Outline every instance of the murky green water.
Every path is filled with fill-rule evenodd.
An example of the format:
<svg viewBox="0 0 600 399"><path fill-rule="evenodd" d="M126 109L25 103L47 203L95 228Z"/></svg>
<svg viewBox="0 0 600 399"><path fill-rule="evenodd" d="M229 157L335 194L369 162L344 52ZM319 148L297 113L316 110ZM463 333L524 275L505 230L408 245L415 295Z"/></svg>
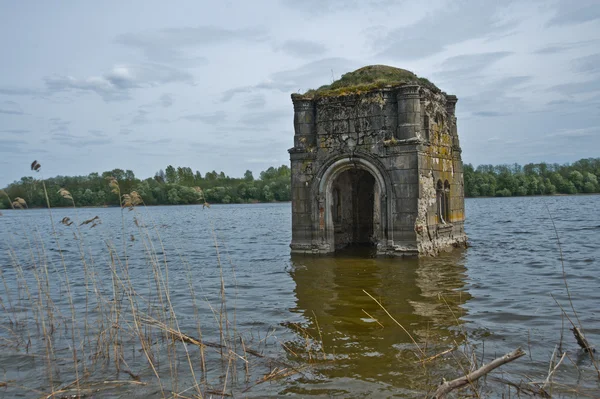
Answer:
<svg viewBox="0 0 600 399"><path fill-rule="evenodd" d="M223 335L231 337L226 350L207 348L205 355L207 372L202 374L199 348L189 345L189 360L180 343L170 344L161 330L145 327L154 340L151 345L165 395L194 393L191 363L205 396L219 397L223 391L236 396L395 397L422 397L443 378L456 378L465 362L456 351L422 366L414 339L427 356L467 343L475 345L478 359L488 361L521 345L529 355L503 367L496 376L516 382L546 379L550 358L564 331L562 349L568 353L555 375L556 381L594 396L598 387L589 358L579 350L550 294L567 307L560 257L548 207L558 229L574 306L591 342L600 342L598 311L600 296L600 196L488 199L467 200L467 231L472 247L433 258L413 259L372 258L365 250L352 249L331 257L290 257L290 204L277 204L173 207L158 207L131 212L109 209L54 210L54 222L64 260L63 264L47 211L5 211L0 220L0 265L2 269L0 320L0 382L9 381L0 391L0 398L37 397L49 392L47 345L51 340L56 368L51 380L56 390L73 382L72 342L84 358L89 372L81 386L108 381L131 381L112 388L85 392L96 397L159 397L163 394L138 340L134 335L127 288L115 289L115 276L128 275L138 300L139 312L160 319L172 305L181 332L216 344ZM145 385L135 384L129 375L115 371L114 358L98 357L104 348L84 338L87 334L96 338L114 330L115 309L121 309L121 357ZM58 222L65 216L81 221L98 215L102 222L98 227L81 226L81 233ZM41 321L49 307L56 310L56 331L46 339ZM490 377L483 393L494 398L509 393L506 388ZM44 265L48 267L50 300L39 295L39 277ZM76 340L71 339L72 318L63 266L67 269L75 312ZM247 356L249 367L245 366L242 342L266 357ZM171 305L160 300L159 291L167 287L166 268ZM164 285L157 288L155 272L162 273ZM84 248L88 274L84 270L80 248ZM222 273L226 302L220 293ZM266 375L279 377L263 382ZM382 304L388 314L367 293Z"/></svg>

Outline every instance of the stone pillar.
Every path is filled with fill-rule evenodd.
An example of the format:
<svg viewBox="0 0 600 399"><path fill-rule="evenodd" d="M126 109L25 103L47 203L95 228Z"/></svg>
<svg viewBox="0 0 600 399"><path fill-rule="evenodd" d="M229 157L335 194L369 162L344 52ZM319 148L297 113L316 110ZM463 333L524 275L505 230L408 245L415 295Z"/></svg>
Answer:
<svg viewBox="0 0 600 399"><path fill-rule="evenodd" d="M446 95L446 102L445 106L451 126L450 128L450 132L452 136L452 145L455 149L459 149L460 147L457 130L457 120L455 114L456 105L458 98L454 95Z"/></svg>
<svg viewBox="0 0 600 399"><path fill-rule="evenodd" d="M292 95L292 99L294 107L294 131L295 129L294 146L298 149L310 150L310 148L315 146L316 142L315 114L316 114L315 104L314 100L302 98L295 98Z"/></svg>
<svg viewBox="0 0 600 399"><path fill-rule="evenodd" d="M421 136L426 142L430 142L430 122L429 117L427 114L425 106L425 99L421 97L420 101L421 115Z"/></svg>
<svg viewBox="0 0 600 399"><path fill-rule="evenodd" d="M446 95L446 103L445 105L448 115L454 117L455 115L455 110L458 99L455 95Z"/></svg>
<svg viewBox="0 0 600 399"><path fill-rule="evenodd" d="M419 85L407 85L405 86L401 86L397 94L398 106L398 132L397 130L398 139L411 139L420 138L421 116L421 111L419 91Z"/></svg>

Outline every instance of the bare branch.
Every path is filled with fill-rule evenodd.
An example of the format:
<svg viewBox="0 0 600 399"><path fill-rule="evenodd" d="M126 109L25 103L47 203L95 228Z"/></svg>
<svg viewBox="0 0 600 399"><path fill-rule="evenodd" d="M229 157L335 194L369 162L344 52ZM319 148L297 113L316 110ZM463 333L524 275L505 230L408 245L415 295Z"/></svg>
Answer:
<svg viewBox="0 0 600 399"><path fill-rule="evenodd" d="M516 349L516 350L496 359L465 376L449 381L444 381L438 388L434 394L433 399L444 399L448 393L454 390L465 386L475 381L498 367L524 356L526 353L520 348Z"/></svg>

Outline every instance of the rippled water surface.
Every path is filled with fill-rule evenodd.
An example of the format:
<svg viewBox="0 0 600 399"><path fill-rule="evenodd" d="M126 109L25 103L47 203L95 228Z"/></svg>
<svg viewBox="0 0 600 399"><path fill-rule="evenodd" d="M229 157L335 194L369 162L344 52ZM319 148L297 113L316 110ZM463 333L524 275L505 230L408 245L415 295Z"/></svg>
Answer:
<svg viewBox="0 0 600 399"><path fill-rule="evenodd" d="M68 390L73 380L73 342L81 355L90 366L83 382L128 381L109 390L86 392L97 397L159 397L177 392L191 397L193 381L204 378L203 395L219 397L222 392L236 396L395 397L422 397L442 379L459 377L461 360L457 351L435 360L425 373L413 339L428 356L467 342L474 345L477 357L485 362L521 346L528 354L494 375L516 383L546 380L550 358L564 331L562 350L568 353L554 375L557 382L596 397L597 384L589 357L579 350L552 295L576 321L566 296L557 235L560 239L566 275L574 307L591 343L600 343L600 195L497 199L470 199L466 201L467 224L470 248L423 259L373 258L363 251L348 250L333 257L290 257L291 221L290 203L276 204L156 207L129 212L116 209L53 209L53 225L47 210L4 211L0 219L0 265L2 272L0 295L0 382L9 381L0 391L0 397L37 397L50 391L49 385ZM130 316L130 309L157 320L171 308L178 318L174 326L187 334L214 343L227 342L226 349L206 348L206 373L202 373L199 348L189 344L189 359L178 342L171 345L159 328L154 333L144 320ZM156 371L151 369L143 348L129 332L136 331L135 320L149 331L149 350L157 350ZM493 397L509 392L491 378L483 392ZM114 347L126 366L140 381L116 371ZM265 357L243 361L245 345ZM48 348L52 349L55 364L52 375L48 371ZM106 350L106 337L120 337L119 344ZM97 215L101 223L92 228L93 222L76 227ZM59 222L66 216L75 223L68 226ZM170 302L161 299L168 286ZM156 384L155 373L160 375L163 387ZM130 298L134 290L137 301L134 307ZM564 389L559 395L577 397ZM55 331L48 333L54 316Z"/></svg>

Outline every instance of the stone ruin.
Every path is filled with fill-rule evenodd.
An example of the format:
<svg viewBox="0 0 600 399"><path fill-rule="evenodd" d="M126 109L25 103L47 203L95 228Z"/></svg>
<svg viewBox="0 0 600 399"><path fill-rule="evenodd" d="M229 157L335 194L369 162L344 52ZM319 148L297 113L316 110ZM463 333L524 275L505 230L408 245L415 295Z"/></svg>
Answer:
<svg viewBox="0 0 600 399"><path fill-rule="evenodd" d="M457 97L443 92L430 82L406 70L384 66L369 66L347 74L333 84L302 94L293 94L294 116L294 147L289 149L292 174L292 253L327 254L351 245L370 245L376 247L377 254L401 256L434 255L449 248L466 245L464 226L464 194L463 171L455 111Z"/></svg>

